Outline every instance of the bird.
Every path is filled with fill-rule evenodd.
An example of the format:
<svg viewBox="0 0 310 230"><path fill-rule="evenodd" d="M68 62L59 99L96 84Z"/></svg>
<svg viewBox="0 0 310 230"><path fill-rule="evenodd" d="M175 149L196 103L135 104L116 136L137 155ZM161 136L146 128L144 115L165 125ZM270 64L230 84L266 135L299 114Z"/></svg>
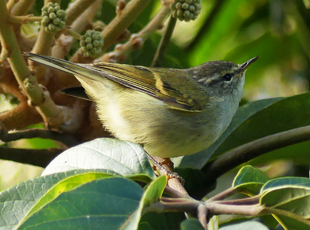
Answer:
<svg viewBox="0 0 310 230"><path fill-rule="evenodd" d="M241 64L225 61L210 61L192 68L182 69L151 67L147 67L115 63L101 62L89 64L79 64L56 58L30 53L24 53L30 60L67 73L74 75L86 91L87 96L82 94L82 98L89 98L95 102L98 115L104 127L118 139L141 144L146 152L153 157L169 158L194 154L207 148L217 140L222 133L226 130L238 108L243 92L246 68L259 58L255 57ZM75 88L76 89L64 91L76 95L79 90Z"/></svg>

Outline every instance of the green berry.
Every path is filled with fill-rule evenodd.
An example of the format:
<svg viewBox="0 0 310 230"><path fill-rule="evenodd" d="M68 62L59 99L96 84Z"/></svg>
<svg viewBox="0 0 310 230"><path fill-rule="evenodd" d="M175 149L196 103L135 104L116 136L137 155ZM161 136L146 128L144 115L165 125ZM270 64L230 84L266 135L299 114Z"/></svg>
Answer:
<svg viewBox="0 0 310 230"><path fill-rule="evenodd" d="M186 3L183 3L182 5L182 9L185 10L187 10L188 9L190 5Z"/></svg>
<svg viewBox="0 0 310 230"><path fill-rule="evenodd" d="M177 18L182 21L184 20L185 21L195 20L200 13L201 7L201 0L174 0L174 1L171 5L172 13L172 17Z"/></svg>
<svg viewBox="0 0 310 230"><path fill-rule="evenodd" d="M58 25L59 25L60 21L60 19L58 18L56 18L53 20L53 24Z"/></svg>
<svg viewBox="0 0 310 230"><path fill-rule="evenodd" d="M48 13L52 13L56 11L55 10L54 7L49 7L47 11Z"/></svg>
<svg viewBox="0 0 310 230"><path fill-rule="evenodd" d="M93 44L95 47L99 46L100 42L96 40L93 42Z"/></svg>
<svg viewBox="0 0 310 230"><path fill-rule="evenodd" d="M92 41L91 37L86 37L85 40L86 43L91 43Z"/></svg>
<svg viewBox="0 0 310 230"><path fill-rule="evenodd" d="M57 18L56 14L54 13L50 13L49 16L49 18L53 20Z"/></svg>
<svg viewBox="0 0 310 230"><path fill-rule="evenodd" d="M183 16L185 17L189 17L190 15L190 13L187 9L185 12L184 10Z"/></svg>
<svg viewBox="0 0 310 230"><path fill-rule="evenodd" d="M178 10L181 10L182 8L182 3L179 2L175 4L175 8Z"/></svg>
<svg viewBox="0 0 310 230"><path fill-rule="evenodd" d="M54 24L50 24L49 23L48 28L50 31L55 31L56 30L56 26Z"/></svg>
<svg viewBox="0 0 310 230"><path fill-rule="evenodd" d="M84 56L94 56L92 57L99 55L102 51L103 42L103 38L100 33L100 32L92 30L88 30L81 38L80 40L81 52L82 52Z"/></svg>
<svg viewBox="0 0 310 230"><path fill-rule="evenodd" d="M41 21L42 25L43 25L46 32L54 33L64 28L65 27L66 15L65 11L60 9L60 7L58 3L54 3L50 2L49 3L41 9L42 13L41 14L43 17Z"/></svg>

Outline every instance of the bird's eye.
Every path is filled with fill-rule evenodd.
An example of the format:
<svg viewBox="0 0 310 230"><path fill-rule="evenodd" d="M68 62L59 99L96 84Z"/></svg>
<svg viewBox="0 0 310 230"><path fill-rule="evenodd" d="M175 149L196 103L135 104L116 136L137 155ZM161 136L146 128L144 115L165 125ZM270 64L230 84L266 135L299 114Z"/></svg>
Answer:
<svg viewBox="0 0 310 230"><path fill-rule="evenodd" d="M232 75L230 74L225 74L223 77L224 80L227 81L231 81L232 77Z"/></svg>

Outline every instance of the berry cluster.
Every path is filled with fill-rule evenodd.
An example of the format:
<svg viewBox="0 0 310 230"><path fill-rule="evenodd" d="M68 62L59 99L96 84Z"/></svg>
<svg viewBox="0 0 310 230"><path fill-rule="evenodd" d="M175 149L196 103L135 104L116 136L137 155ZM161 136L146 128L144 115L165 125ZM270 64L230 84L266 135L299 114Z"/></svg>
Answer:
<svg viewBox="0 0 310 230"><path fill-rule="evenodd" d="M174 1L171 6L172 12L172 16L175 18L177 18L182 21L186 21L195 20L198 16L200 14L201 8L201 0L174 0Z"/></svg>
<svg viewBox="0 0 310 230"><path fill-rule="evenodd" d="M65 11L60 9L60 7L58 3L55 3L49 2L47 5L42 8L42 14L43 18L41 21L44 27L46 32L54 33L64 28L65 26L66 17L66 13Z"/></svg>
<svg viewBox="0 0 310 230"><path fill-rule="evenodd" d="M103 41L103 37L101 36L100 32L93 30L89 30L81 37L80 42L81 50L84 56L94 56L92 57L99 55L102 51L102 47L104 43Z"/></svg>

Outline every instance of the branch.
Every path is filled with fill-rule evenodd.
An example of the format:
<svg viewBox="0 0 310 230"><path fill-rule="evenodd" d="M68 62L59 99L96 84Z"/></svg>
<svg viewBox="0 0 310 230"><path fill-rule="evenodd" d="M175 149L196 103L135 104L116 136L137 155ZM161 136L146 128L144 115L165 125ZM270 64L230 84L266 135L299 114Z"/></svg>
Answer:
<svg viewBox="0 0 310 230"><path fill-rule="evenodd" d="M205 203L205 205L208 210L210 214L218 215L219 214L231 214L256 216L261 214L264 209L264 207L260 205L257 204L253 205L229 205L212 202L210 203Z"/></svg>
<svg viewBox="0 0 310 230"><path fill-rule="evenodd" d="M3 142L7 142L14 141L22 139L41 138L50 139L58 141L64 143L67 147L71 147L76 145L80 143L76 140L76 139L69 135L58 132L57 131L40 129L29 129L20 131L16 131L9 133L2 127L2 129L0 126L0 138Z"/></svg>
<svg viewBox="0 0 310 230"><path fill-rule="evenodd" d="M218 193L218 194L214 196L207 200L209 201L207 202L216 201L222 200L231 196L235 194L237 191L234 187L230 187L232 188L229 188L220 193Z"/></svg>
<svg viewBox="0 0 310 230"><path fill-rule="evenodd" d="M306 126L304 127L298 128L267 136L262 138L243 145L230 151L219 157L213 161L204 166L202 170L206 175L213 178L217 178L234 168L255 158L268 152L288 146L298 143L310 140L310 126Z"/></svg>
<svg viewBox="0 0 310 230"><path fill-rule="evenodd" d="M55 33L47 32L46 31L44 26L41 22L40 30L38 34L37 39L34 46L31 51L31 53L39 54L44 55L49 55L51 50L52 44L55 38ZM47 85L49 79L47 78L46 73L47 67L43 65L38 65L31 61L29 61L29 66L33 73L34 72L35 72L37 80L43 85ZM52 0L48 2L58 3L61 1L59 0ZM47 5L47 1L45 1L45 5Z"/></svg>
<svg viewBox="0 0 310 230"><path fill-rule="evenodd" d="M173 17L170 16L170 19L167 27L165 31L164 32L158 47L152 64L150 65L153 67L161 67L163 62L166 51L171 38L176 24L177 19Z"/></svg>
<svg viewBox="0 0 310 230"><path fill-rule="evenodd" d="M169 158L154 157L148 154L147 153L148 158L152 163L155 167L157 171L160 175L163 175L168 177L167 185L171 188L170 193L174 190L176 191L175 195L178 197L180 196L184 197L189 197L187 192L183 186L182 181L183 180L180 176L173 172L173 164ZM180 193L185 195L177 195L177 193Z"/></svg>
<svg viewBox="0 0 310 230"><path fill-rule="evenodd" d="M164 192L166 194L172 197L177 198L189 198L189 195L184 193L179 192L174 189L170 187L166 186Z"/></svg>
<svg viewBox="0 0 310 230"><path fill-rule="evenodd" d="M9 15L7 11L6 6L4 1L0 1L0 38L2 47L6 47L8 53L8 57L7 59L14 73L16 79L20 87L27 96L30 104L34 105L37 110L42 116L46 123L58 126L64 122L64 117L68 114L70 110L68 108L56 106L50 97L47 91L44 90L38 83L35 77L31 75L30 71L20 51L12 26L8 22Z"/></svg>
<svg viewBox="0 0 310 230"><path fill-rule="evenodd" d="M19 163L30 164L35 166L46 167L56 156L60 154L63 150L59 149L20 149L10 148L0 147L0 159L14 161Z"/></svg>
<svg viewBox="0 0 310 230"><path fill-rule="evenodd" d="M100 58L100 61L107 62L119 62L123 61L127 58L127 54L131 52L133 50L140 49L142 46L145 40L149 37L151 33L153 33L159 29L163 24L164 21L167 16L171 11L170 7L168 3L164 3L166 4L163 4L162 8L157 14L148 24L148 25L137 34L132 35L130 40L124 44L120 44L116 46L114 51L106 54Z"/></svg>
<svg viewBox="0 0 310 230"><path fill-rule="evenodd" d="M11 15L15 16L24 15L28 13L32 7L35 1L36 0L20 0L16 1L17 0L13 0L11 0L16 2L14 3L16 3L13 7L11 12L9 9L8 9L11 14Z"/></svg>
<svg viewBox="0 0 310 230"><path fill-rule="evenodd" d="M78 0L69 5L69 7L66 11L67 18L66 21L66 26L70 26L79 16L93 4L96 0L86 0L88 1L82 0ZM55 37L57 40L64 30L63 30L56 33ZM98 11L98 8L95 10Z"/></svg>
<svg viewBox="0 0 310 230"><path fill-rule="evenodd" d="M152 0L131 0L122 11L122 13L121 14L116 16L107 26L103 31L101 34L102 35L104 40L104 44L102 48L103 52L109 47L117 41L117 40L123 33L128 27L138 16L150 2ZM87 58L83 56L82 57L81 49L79 49L70 60L72 62L76 62L83 63L91 61L92 58Z"/></svg>
<svg viewBox="0 0 310 230"><path fill-rule="evenodd" d="M93 19L96 15L98 10L102 4L102 0L97 0L92 4L74 21L70 27L70 30L74 31L79 34L91 27ZM73 37L71 40L68 36L60 36L57 40L55 44L52 48L51 56L63 59L69 52L70 49L73 41ZM58 71L58 75L60 80L64 86L69 87L73 85L76 85L77 81L75 77L73 75ZM68 26L67 29L64 33L66 33L68 29Z"/></svg>
<svg viewBox="0 0 310 230"><path fill-rule="evenodd" d="M31 107L25 102L21 102L21 103L12 109L6 112L1 113L0 116L0 122L4 125L7 130L17 129L21 129L27 127L28 125L35 124L41 122L42 122L42 118L40 116L33 107Z"/></svg>
<svg viewBox="0 0 310 230"><path fill-rule="evenodd" d="M10 16L9 19L10 22L13 23L23 24L34 21L41 21L43 17L39 16L27 15L23 15L25 16Z"/></svg>

